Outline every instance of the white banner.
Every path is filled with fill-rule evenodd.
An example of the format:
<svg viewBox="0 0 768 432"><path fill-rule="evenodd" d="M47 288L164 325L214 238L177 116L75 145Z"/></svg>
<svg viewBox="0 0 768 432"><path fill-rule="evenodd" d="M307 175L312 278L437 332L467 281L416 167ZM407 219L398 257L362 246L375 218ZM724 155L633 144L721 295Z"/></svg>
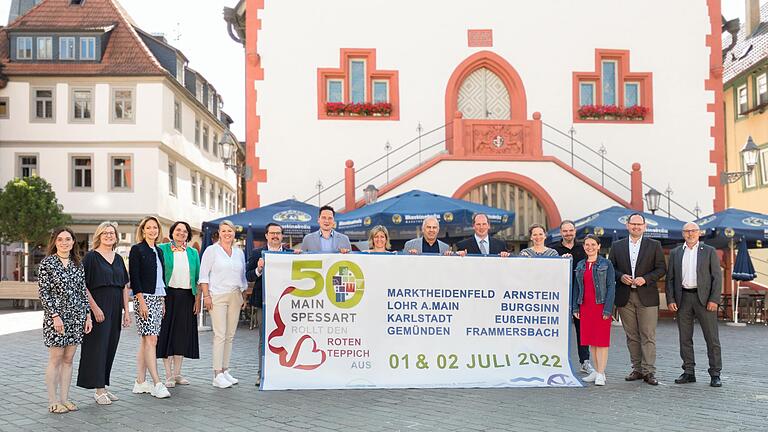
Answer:
<svg viewBox="0 0 768 432"><path fill-rule="evenodd" d="M444 387L578 387L582 385L573 373L568 354L570 327L570 260L558 258L522 258L388 255L384 254L299 254L266 253L265 258L264 353L261 389L418 388Z"/></svg>

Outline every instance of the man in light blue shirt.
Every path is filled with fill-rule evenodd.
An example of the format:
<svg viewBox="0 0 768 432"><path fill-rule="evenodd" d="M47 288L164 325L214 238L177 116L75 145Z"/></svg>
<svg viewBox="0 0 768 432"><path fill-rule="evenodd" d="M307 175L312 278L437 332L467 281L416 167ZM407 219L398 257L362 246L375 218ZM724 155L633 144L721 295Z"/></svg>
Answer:
<svg viewBox="0 0 768 432"><path fill-rule="evenodd" d="M318 221L320 226L320 230L307 234L304 238L302 244L302 250L309 252L340 253L348 253L351 249L351 244L347 236L334 230L335 222L335 210L330 206L327 205L320 208L319 212Z"/></svg>

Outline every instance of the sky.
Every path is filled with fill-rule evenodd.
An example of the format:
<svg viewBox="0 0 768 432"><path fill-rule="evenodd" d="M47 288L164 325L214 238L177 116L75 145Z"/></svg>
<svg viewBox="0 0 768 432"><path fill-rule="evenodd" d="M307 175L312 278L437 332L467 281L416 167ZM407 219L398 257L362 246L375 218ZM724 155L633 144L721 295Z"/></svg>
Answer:
<svg viewBox="0 0 768 432"><path fill-rule="evenodd" d="M238 0L121 0L120 2L140 28L151 33L164 33L169 43L182 51L189 60L189 67L203 74L207 80L213 84L224 99L224 109L235 121L231 128L240 140L244 140L245 121L244 88L244 48L229 37L222 13L224 7L234 7ZM739 16L744 23L744 0L721 0L722 13L728 20ZM10 8L11 0L0 0L0 25L6 25ZM760 0L763 4L768 0Z"/></svg>
<svg viewBox="0 0 768 432"><path fill-rule="evenodd" d="M223 7L235 7L238 0L120 0L120 3L139 27L148 33L163 33L170 44L182 51L189 61L189 67L202 74L217 90L222 96L224 103L224 109L233 119L232 130L241 141L245 140L244 69L244 51L242 46L230 38L223 16ZM12 0L0 0L0 25L6 25Z"/></svg>

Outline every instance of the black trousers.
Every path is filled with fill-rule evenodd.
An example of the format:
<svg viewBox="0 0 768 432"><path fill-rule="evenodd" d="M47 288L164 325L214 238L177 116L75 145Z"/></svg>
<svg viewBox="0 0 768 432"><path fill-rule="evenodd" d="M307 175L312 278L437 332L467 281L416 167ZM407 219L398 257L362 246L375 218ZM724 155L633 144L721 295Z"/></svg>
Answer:
<svg viewBox="0 0 768 432"><path fill-rule="evenodd" d="M586 360L590 360L590 355L589 346L581 345L580 326L580 321L577 317L573 317L573 323L575 327L575 332L578 350L579 363L583 363Z"/></svg>
<svg viewBox="0 0 768 432"><path fill-rule="evenodd" d="M120 336L122 321L123 300L121 287L101 287L91 292L93 299L103 312L105 319L99 324L94 318L92 331L84 336L82 344L77 381L77 386L88 389L103 388L110 385L110 375Z"/></svg>
<svg viewBox="0 0 768 432"><path fill-rule="evenodd" d="M713 377L719 377L722 368L721 349L720 345L716 311L707 311L706 305L702 305L697 293L693 291L683 291L681 303L678 307L677 322L679 330L680 354L683 361L682 369L687 373L695 375L695 366L693 342L694 318L698 319L706 343L709 362L709 374Z"/></svg>

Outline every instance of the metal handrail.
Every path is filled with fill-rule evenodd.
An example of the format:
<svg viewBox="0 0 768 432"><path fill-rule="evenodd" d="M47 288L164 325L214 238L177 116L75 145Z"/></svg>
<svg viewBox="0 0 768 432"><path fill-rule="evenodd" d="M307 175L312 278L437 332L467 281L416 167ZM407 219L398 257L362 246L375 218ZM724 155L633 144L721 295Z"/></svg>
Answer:
<svg viewBox="0 0 768 432"><path fill-rule="evenodd" d="M580 145L609 164L626 174L631 175L631 172L622 167L613 161L579 140L552 125L542 121L542 124L548 128ZM623 183L619 182L614 178L592 164L588 162L583 158L575 155L575 152L570 152L569 150L550 141L542 139L546 142L553 145L566 152L571 153L572 158L577 158L592 167L600 171L602 175L611 179L626 189L631 190ZM671 198L670 194L666 194L665 197L669 203L686 212L696 218L700 217L695 213L677 201ZM659 209L667 213L668 217L678 219L669 210ZM657 189L643 180L642 185L649 189Z"/></svg>
<svg viewBox="0 0 768 432"><path fill-rule="evenodd" d="M631 188L627 186L619 180L608 174L603 173L604 176L609 179L612 180L622 187L631 192ZM578 155L574 153L574 157L579 160L591 167L597 170L601 169L590 162ZM552 145L564 151L568 151L569 150L555 143L544 138L542 138L542 141Z"/></svg>
<svg viewBox="0 0 768 432"><path fill-rule="evenodd" d="M384 155L374 160L359 168L355 168L355 173L357 174L377 163L383 161L404 148L409 145L419 141L423 138L433 133L450 126L453 122L451 121L419 135L388 152ZM303 201L308 202L313 199L317 198L321 194L326 192L330 189L339 185L344 182L344 176L342 178L329 186L320 189L320 190ZM402 161L390 167L384 173L401 164L405 160L409 159L414 156L412 155L406 158ZM415 153L417 155L435 146L432 145ZM327 202L332 203L339 199L344 194ZM377 174L374 179L382 174ZM360 184L367 184L367 182L363 182ZM446 141L442 140L441 143Z"/></svg>

